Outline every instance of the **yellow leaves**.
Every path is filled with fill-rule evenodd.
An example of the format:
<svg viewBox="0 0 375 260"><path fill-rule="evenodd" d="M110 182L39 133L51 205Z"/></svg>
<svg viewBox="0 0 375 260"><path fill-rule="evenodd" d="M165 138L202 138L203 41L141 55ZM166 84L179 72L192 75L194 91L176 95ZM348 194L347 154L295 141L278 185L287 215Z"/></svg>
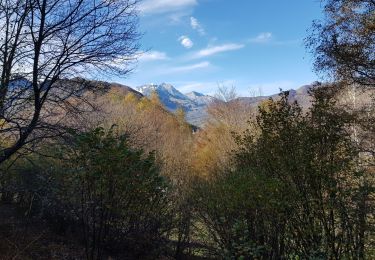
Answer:
<svg viewBox="0 0 375 260"><path fill-rule="evenodd" d="M184 122L185 120L185 112L181 107L177 109L175 113L176 117L179 122Z"/></svg>
<svg viewBox="0 0 375 260"><path fill-rule="evenodd" d="M139 102L137 104L137 108L142 111L143 110L145 110L151 107L151 103L149 99L145 97L141 98Z"/></svg>
<svg viewBox="0 0 375 260"><path fill-rule="evenodd" d="M220 171L224 170L229 164L231 153L237 146L233 137L232 134L231 128L224 124L218 124L214 125L211 125L200 131L195 137L195 144L193 154L194 154L193 165L194 172L195 172L201 177L207 179L214 178Z"/></svg>
<svg viewBox="0 0 375 260"><path fill-rule="evenodd" d="M268 112L270 111L270 107L271 107L273 103L274 105L274 101L269 99L267 99L262 101L261 101L259 105L259 107L260 109L266 111L264 112Z"/></svg>
<svg viewBox="0 0 375 260"><path fill-rule="evenodd" d="M132 148L141 149L146 153L154 151L160 168L163 175L168 176L177 181L181 181L182 176L188 178L189 173L192 138L193 133L190 125L185 122L185 112L181 109L176 111L176 114L168 112L162 105L157 93L153 93L150 98L144 97L140 98L133 93L126 92L116 89L111 89L107 94L101 97L99 101L102 111L93 117L92 125L103 125L109 127L116 124L119 134L126 133L129 137L129 142Z"/></svg>
<svg viewBox="0 0 375 260"><path fill-rule="evenodd" d="M4 119L0 119L0 129L4 129L5 128L7 124L5 120Z"/></svg>
<svg viewBox="0 0 375 260"><path fill-rule="evenodd" d="M206 144L202 145L201 144L199 148L194 151L193 168L194 173L201 178L208 179L210 179L215 173L216 166L215 163L217 161L218 153L217 155L217 150L213 150L211 146Z"/></svg>
<svg viewBox="0 0 375 260"><path fill-rule="evenodd" d="M203 129L198 132L195 136L195 140L193 166L194 171L201 177L208 179L216 177L221 171L225 171L229 167L232 154L232 151L236 150L238 146L232 133L240 133L249 127L247 121L254 117L254 108L249 105L238 100L232 100L228 102L218 101L211 103L208 109L208 113L210 117L208 122Z"/></svg>
<svg viewBox="0 0 375 260"><path fill-rule="evenodd" d="M124 102L134 104L138 103L138 99L135 95L135 94L130 92L130 93L127 94L124 99Z"/></svg>
<svg viewBox="0 0 375 260"><path fill-rule="evenodd" d="M145 97L141 98L138 103L137 106L138 109L142 111L143 110L157 110L163 108L163 106L161 102L157 93L155 92L153 92L149 98Z"/></svg>
<svg viewBox="0 0 375 260"><path fill-rule="evenodd" d="M179 126L181 130L183 130L185 129L189 131L193 131L192 130L190 126L186 121L186 115L184 110L180 106L175 112L175 119L176 119Z"/></svg>
<svg viewBox="0 0 375 260"><path fill-rule="evenodd" d="M7 135L1 134L0 137L0 147L3 146L8 146L12 143L11 138ZM0 119L0 130L3 130L7 128L8 127L9 127L7 122L3 119Z"/></svg>
<svg viewBox="0 0 375 260"><path fill-rule="evenodd" d="M157 92L155 91L153 91L150 96L149 100L150 100L152 104L158 106L163 107L163 105L160 100L160 98Z"/></svg>

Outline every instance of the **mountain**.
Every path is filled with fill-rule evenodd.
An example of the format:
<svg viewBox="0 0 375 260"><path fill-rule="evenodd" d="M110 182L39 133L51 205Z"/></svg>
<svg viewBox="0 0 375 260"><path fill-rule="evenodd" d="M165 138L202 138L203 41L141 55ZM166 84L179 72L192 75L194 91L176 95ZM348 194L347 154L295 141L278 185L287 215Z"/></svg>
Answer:
<svg viewBox="0 0 375 260"><path fill-rule="evenodd" d="M124 96L130 93L134 95L138 98L140 98L144 96L139 92L132 88L128 86L113 82L98 81L94 80L89 80L82 78L74 78L72 79L66 80L62 80L62 84L69 85L69 84L80 85L86 85L87 90L88 89L97 89L101 90L105 92L109 90L115 91Z"/></svg>
<svg viewBox="0 0 375 260"><path fill-rule="evenodd" d="M154 84L146 85L141 86L136 88L137 91L144 95L149 97L155 91L158 95L160 100L170 112L175 112L178 108L182 108L186 114L186 119L190 124L201 126L207 117L206 109L209 103L215 99L213 97L196 92L192 92L184 94L179 91L171 85L166 83L163 83L159 85Z"/></svg>
<svg viewBox="0 0 375 260"><path fill-rule="evenodd" d="M312 88L314 86L312 85L305 85L295 90L290 88L289 92L289 101L292 102L297 101L303 108L307 108L310 106L311 100L311 99L308 94L308 90ZM258 106L261 101L271 98L275 100L279 99L280 98L279 94L276 94L268 96L248 97L242 97L238 98L240 101L251 106Z"/></svg>
<svg viewBox="0 0 375 260"><path fill-rule="evenodd" d="M153 92L157 93L161 101L169 111L174 112L179 108L183 108L186 114L186 120L190 123L197 126L202 126L207 118L208 117L207 110L207 106L216 98L206 95L194 91L186 94L183 94L171 85L166 83L163 83L159 85L153 84L141 86L135 89L142 94L149 97ZM295 90L293 89L289 90L289 97L290 101L297 101L302 107L307 108L310 104L310 99L308 95L308 91L313 85L305 85ZM246 97L240 97L236 100L254 107L258 106L261 101L271 98L276 99L280 98L278 93L270 96Z"/></svg>

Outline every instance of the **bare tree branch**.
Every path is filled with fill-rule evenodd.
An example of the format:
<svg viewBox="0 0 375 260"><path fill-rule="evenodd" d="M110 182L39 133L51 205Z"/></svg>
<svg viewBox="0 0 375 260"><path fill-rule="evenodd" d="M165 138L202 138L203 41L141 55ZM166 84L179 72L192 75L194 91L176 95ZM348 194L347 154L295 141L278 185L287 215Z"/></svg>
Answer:
<svg viewBox="0 0 375 260"><path fill-rule="evenodd" d="M79 112L78 100L84 101L84 94L87 89L95 90L96 86L81 80L76 81L66 80L73 78L79 79L100 73L113 73L123 76L130 72L131 66L139 47L137 43L140 35L137 31L137 13L135 8L138 0L68 0L0 0L0 126L0 164L17 152L25 145L41 139L46 131L46 136L52 136L51 129L57 130L61 125L63 113ZM56 120L55 115L61 116Z"/></svg>

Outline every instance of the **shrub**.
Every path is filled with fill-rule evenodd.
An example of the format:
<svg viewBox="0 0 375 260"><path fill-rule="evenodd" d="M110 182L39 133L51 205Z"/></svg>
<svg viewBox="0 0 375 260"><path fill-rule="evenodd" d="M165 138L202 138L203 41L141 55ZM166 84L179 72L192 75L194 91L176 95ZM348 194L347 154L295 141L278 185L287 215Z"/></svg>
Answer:
<svg viewBox="0 0 375 260"><path fill-rule="evenodd" d="M82 224L84 237L88 254L88 258L93 259L102 258L103 248L110 250L126 248L144 253L147 247L147 255L152 256L161 246L172 225L172 210L169 202L169 192L170 188L166 179L159 174L159 170L155 165L154 154L144 155L141 150L131 149L127 143L127 137L116 135L112 129L107 132L99 128L90 132L76 135L71 145L64 150L67 167L64 177L67 181L66 200Z"/></svg>

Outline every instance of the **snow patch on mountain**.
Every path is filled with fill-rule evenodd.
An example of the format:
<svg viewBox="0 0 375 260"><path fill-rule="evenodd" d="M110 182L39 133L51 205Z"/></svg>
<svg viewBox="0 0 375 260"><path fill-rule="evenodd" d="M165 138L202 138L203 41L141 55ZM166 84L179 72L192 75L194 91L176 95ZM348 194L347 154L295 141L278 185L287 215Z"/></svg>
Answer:
<svg viewBox="0 0 375 260"><path fill-rule="evenodd" d="M144 95L149 97L155 91L158 95L160 100L165 106L169 111L174 112L179 108L185 109L186 116L186 120L191 124L201 126L207 117L207 113L206 109L209 103L213 101L215 98L196 92L192 92L184 94L179 91L170 84L163 83L159 85L155 84L143 85L135 89Z"/></svg>

